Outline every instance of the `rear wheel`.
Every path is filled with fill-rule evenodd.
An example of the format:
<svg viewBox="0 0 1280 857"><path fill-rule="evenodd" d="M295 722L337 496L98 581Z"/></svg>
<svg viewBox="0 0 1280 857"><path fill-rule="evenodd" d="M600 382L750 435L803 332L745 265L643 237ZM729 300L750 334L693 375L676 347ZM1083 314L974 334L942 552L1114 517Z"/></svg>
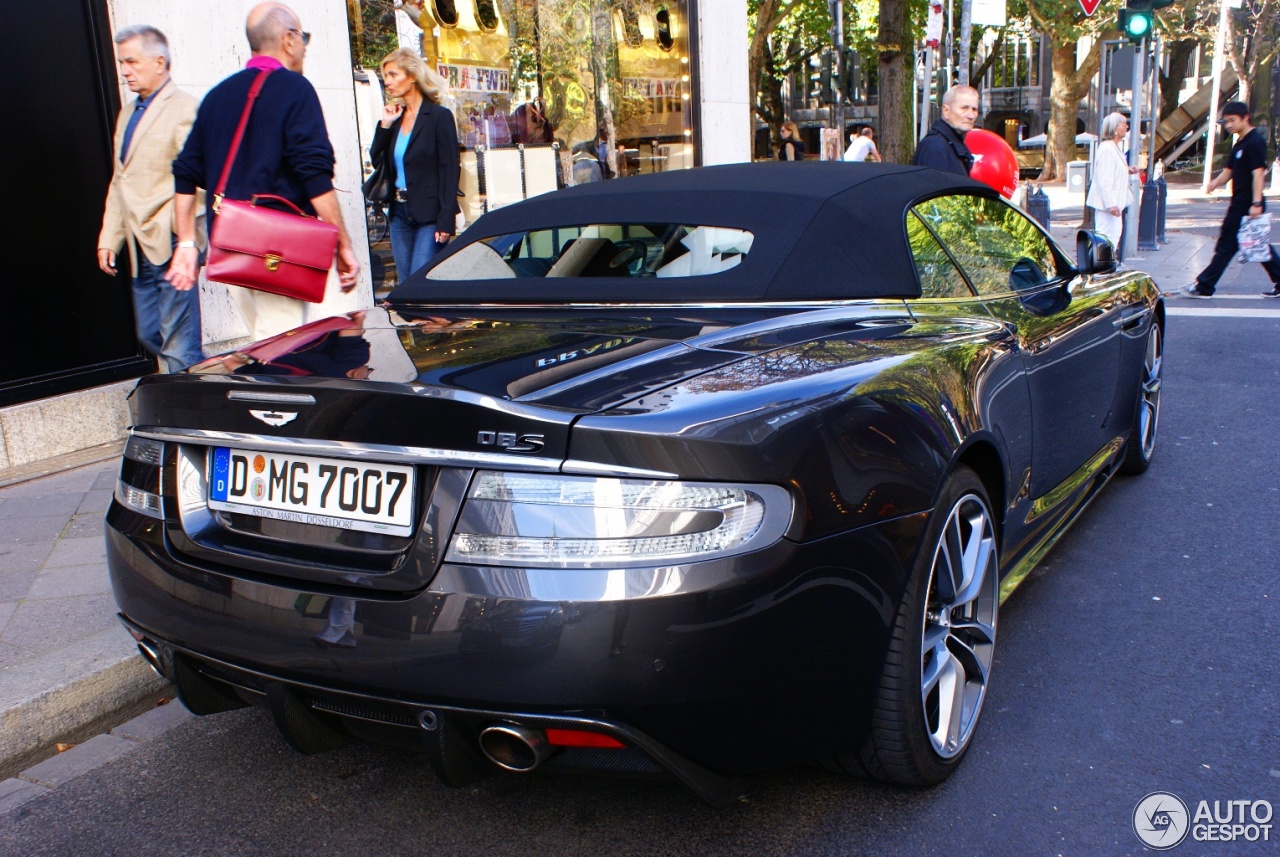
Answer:
<svg viewBox="0 0 1280 857"><path fill-rule="evenodd" d="M1163 356L1163 340L1160 325L1153 323L1149 331L1143 362L1133 424L1120 468L1122 473L1138 474L1146 471L1150 465L1155 449L1159 419Z"/></svg>
<svg viewBox="0 0 1280 857"><path fill-rule="evenodd" d="M945 482L897 615L878 693L871 731L863 747L830 760L825 767L904 785L931 785L945 780L960 762L970 745L985 699L993 659L999 594L998 554L995 524L983 485L974 472L961 466Z"/></svg>

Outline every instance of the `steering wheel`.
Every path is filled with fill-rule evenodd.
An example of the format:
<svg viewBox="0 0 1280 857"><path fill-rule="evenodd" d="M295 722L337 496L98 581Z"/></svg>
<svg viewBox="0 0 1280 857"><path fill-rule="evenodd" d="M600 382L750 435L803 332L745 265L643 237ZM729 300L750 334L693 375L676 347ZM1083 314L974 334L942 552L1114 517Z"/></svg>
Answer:
<svg viewBox="0 0 1280 857"><path fill-rule="evenodd" d="M614 242L618 251L608 263L608 267L612 269L626 266L632 274L638 274L643 270L648 250L648 243L642 239L620 239Z"/></svg>

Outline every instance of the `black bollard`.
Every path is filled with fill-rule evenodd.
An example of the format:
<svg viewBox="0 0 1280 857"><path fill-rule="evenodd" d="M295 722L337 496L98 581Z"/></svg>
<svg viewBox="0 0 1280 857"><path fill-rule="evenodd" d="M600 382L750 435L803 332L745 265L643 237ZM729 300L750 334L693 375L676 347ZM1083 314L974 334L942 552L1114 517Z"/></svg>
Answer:
<svg viewBox="0 0 1280 857"><path fill-rule="evenodd" d="M1026 210L1027 214L1039 223L1046 230L1050 229L1051 215L1051 208L1048 196L1040 185L1034 190L1030 190L1027 195Z"/></svg>
<svg viewBox="0 0 1280 857"><path fill-rule="evenodd" d="M1156 238L1158 201L1159 193L1156 183L1149 179L1142 189L1139 215L1137 249L1141 251L1159 250Z"/></svg>
<svg viewBox="0 0 1280 857"><path fill-rule="evenodd" d="M1156 181L1158 188L1158 200L1157 217L1156 240L1158 244L1165 244L1170 243L1166 236L1166 222L1168 185L1162 174Z"/></svg>

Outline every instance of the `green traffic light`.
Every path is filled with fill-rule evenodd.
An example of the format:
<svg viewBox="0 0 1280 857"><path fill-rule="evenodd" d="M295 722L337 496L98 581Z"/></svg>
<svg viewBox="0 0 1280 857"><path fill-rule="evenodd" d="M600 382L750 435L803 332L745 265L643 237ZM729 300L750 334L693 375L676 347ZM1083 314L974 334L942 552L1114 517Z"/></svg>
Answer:
<svg viewBox="0 0 1280 857"><path fill-rule="evenodd" d="M1132 12L1126 21L1126 34L1132 38L1137 38L1144 37L1151 30L1151 19L1147 15L1139 14L1134 15Z"/></svg>

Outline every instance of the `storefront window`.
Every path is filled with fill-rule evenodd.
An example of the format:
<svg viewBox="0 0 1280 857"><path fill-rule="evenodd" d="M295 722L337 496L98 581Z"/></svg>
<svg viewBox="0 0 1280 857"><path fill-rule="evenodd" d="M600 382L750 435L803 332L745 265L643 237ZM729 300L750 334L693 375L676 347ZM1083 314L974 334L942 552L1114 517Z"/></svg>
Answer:
<svg viewBox="0 0 1280 857"><path fill-rule="evenodd" d="M641 0L428 0L420 9L420 52L449 81L463 154L463 216L468 223L495 207L565 186L693 166L686 2Z"/></svg>

